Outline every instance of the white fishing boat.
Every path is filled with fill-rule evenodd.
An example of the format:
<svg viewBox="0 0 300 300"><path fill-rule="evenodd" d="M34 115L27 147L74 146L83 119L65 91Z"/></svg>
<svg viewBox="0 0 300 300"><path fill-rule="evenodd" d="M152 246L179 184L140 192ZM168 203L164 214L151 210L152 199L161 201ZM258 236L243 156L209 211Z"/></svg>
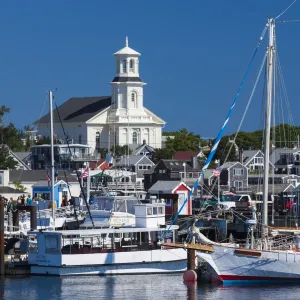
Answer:
<svg viewBox="0 0 300 300"><path fill-rule="evenodd" d="M186 261L187 255L185 249L172 249L162 246L160 242L163 235L165 241L174 242L177 236L178 226L173 226L169 229L167 234L165 234L165 204L152 202L148 204L135 204L135 210L136 226L132 227L126 227L98 229L65 231L37 231L29 233L29 246L28 263L30 264L31 274L46 275L101 275L124 274L139 274L160 273L183 272L186 268Z"/></svg>

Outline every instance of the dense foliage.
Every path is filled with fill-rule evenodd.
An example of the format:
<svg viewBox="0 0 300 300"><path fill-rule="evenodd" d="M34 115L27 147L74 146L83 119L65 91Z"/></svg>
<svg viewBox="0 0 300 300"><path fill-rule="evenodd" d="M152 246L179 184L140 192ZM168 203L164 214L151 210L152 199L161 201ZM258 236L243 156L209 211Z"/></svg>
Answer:
<svg viewBox="0 0 300 300"><path fill-rule="evenodd" d="M200 135L189 131L184 128L175 132L164 132L162 136L166 137L165 148L161 149L156 149L152 156L152 160L156 163L161 159L171 159L176 151L199 151L201 147L206 157L214 142L213 140L204 141ZM252 132L240 132L237 137L234 144L231 142L234 138L234 134L222 137L219 146L214 158L220 160L222 164L228 154L227 161L235 161L238 157L238 149L248 150L249 149L258 149L263 150L263 140L264 130L257 130ZM4 126L5 114L9 113L10 109L2 105L0 108L0 145L7 145L11 150L16 152L21 151L29 151L34 142L30 137L30 133L33 129L31 125L24 126L23 130L17 129L12 122ZM271 144L277 147L286 147L291 148L297 145L299 146L300 126L294 126L286 124L281 124L271 129ZM132 150L126 146L117 146L110 149L104 148L100 149L101 157L104 158L108 152L114 153L117 158L123 155L132 154ZM14 168L16 164L13 159L9 157L7 148L1 146L0 161L0 169ZM43 137L36 144L50 144L50 137ZM60 140L54 140L55 143L60 143Z"/></svg>

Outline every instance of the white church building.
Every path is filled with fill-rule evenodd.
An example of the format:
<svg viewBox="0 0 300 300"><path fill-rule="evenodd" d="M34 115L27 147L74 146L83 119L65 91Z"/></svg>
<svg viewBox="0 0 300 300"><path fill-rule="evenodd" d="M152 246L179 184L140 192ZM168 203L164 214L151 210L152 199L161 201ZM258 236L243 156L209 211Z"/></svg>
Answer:
<svg viewBox="0 0 300 300"><path fill-rule="evenodd" d="M166 122L160 118L148 109L144 107L143 90L146 84L139 78L139 58L141 54L137 52L128 46L128 40L126 37L126 43L125 47L115 53L116 63L116 75L111 83L112 95L108 96L71 98L58 107L59 112L65 131L70 142L76 144L88 144L92 153L100 148L110 148L115 145L129 145L133 148L145 143L154 148L161 148L162 140L162 129ZM35 123L37 127L39 135L50 136L50 114L48 113ZM63 133L56 110L54 110L54 130L56 137L65 143L66 139Z"/></svg>

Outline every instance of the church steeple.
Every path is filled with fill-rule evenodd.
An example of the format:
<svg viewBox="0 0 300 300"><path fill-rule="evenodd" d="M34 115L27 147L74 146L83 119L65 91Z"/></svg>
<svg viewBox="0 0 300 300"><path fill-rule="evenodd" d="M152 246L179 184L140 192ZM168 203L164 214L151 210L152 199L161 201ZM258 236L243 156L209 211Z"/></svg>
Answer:
<svg viewBox="0 0 300 300"><path fill-rule="evenodd" d="M141 54L137 52L128 46L128 37L126 37L125 42L125 47L113 54L116 58L116 75L111 83L112 89L112 107L116 115L145 115L143 104L143 87L146 83L142 82L139 76L139 57Z"/></svg>
<svg viewBox="0 0 300 300"><path fill-rule="evenodd" d="M141 54L137 52L128 46L128 38L126 35L125 43L125 47L121 49L115 53L114 54L116 57L116 77L139 77L139 70L138 63L139 65L139 60L138 58Z"/></svg>

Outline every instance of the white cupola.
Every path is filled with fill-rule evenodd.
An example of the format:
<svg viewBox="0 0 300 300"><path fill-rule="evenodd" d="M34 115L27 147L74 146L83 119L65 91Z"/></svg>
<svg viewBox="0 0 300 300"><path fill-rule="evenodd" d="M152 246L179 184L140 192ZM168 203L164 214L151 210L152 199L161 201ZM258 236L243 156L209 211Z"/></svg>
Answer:
<svg viewBox="0 0 300 300"><path fill-rule="evenodd" d="M138 69L139 60L138 58L141 54L137 52L128 46L128 37L126 37L125 46L125 47L113 54L116 56L116 75L122 77L139 77L139 67Z"/></svg>

